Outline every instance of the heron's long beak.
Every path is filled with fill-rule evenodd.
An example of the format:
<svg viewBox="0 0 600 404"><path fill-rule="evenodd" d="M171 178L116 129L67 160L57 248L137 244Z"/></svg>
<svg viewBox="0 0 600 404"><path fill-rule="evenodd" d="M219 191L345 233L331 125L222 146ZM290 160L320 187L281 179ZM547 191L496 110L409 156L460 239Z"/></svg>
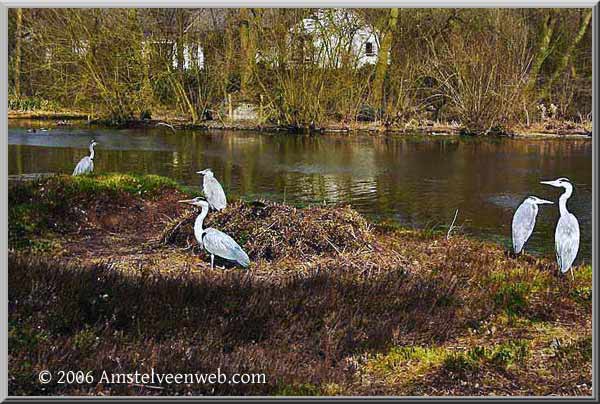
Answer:
<svg viewBox="0 0 600 404"><path fill-rule="evenodd" d="M557 185L556 181L543 181L539 183L553 186L557 187L560 185Z"/></svg>
<svg viewBox="0 0 600 404"><path fill-rule="evenodd" d="M198 174L200 174L204 175L205 174L205 170L200 171L196 172Z"/></svg>
<svg viewBox="0 0 600 404"><path fill-rule="evenodd" d="M192 204L193 200L194 199L189 199L191 200L179 200L178 203L183 203Z"/></svg>
<svg viewBox="0 0 600 404"><path fill-rule="evenodd" d="M554 204L554 202L538 198L538 204Z"/></svg>

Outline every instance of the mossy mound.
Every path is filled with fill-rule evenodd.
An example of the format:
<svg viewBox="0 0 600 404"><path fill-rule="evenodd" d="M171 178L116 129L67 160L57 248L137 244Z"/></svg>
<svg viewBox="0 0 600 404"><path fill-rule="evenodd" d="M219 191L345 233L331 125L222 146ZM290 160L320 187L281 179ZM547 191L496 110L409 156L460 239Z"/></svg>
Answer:
<svg viewBox="0 0 600 404"><path fill-rule="evenodd" d="M174 210L177 204L176 200L186 191L173 180L154 175L104 174L103 175L77 176L58 175L29 181L17 181L9 185L9 248L16 249L33 247L45 238L55 234L68 234L93 229L100 229L116 232L127 232L129 227L137 227L141 217L150 222L153 216ZM152 205L152 211L148 217L147 206Z"/></svg>

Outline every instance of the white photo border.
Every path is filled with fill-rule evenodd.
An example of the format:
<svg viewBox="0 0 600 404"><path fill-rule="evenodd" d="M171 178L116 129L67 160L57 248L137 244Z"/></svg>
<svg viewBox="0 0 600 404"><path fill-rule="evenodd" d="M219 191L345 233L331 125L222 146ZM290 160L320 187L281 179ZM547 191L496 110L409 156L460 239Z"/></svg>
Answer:
<svg viewBox="0 0 600 404"><path fill-rule="evenodd" d="M380 396L362 397L285 397L259 396L238 397L234 396L208 397L195 396L189 397L130 397L114 396L110 397L46 396L17 397L8 395L8 203L8 9L17 7L30 8L127 8L131 7L148 8L160 7L171 8L232 8L255 7L288 8L336 7L373 8L393 7L412 8L593 8L592 26L593 32L592 47L593 71L592 75L593 97L592 102L593 118L598 117L598 40L599 2L590 0L508 0L504 1L468 0L457 1L443 0L400 1L386 0L361 1L357 0L331 0L327 1L311 0L298 1L278 0L265 1L235 0L212 1L208 0L186 1L146 0L110 0L106 1L82 0L43 1L39 0L0 0L0 196L0 227L2 231L0 240L0 402L27 402L56 401L80 402L93 400L122 401L144 401L149 400L172 401L192 400L228 402L237 401L282 401L291 402L314 401L389 401L416 402L439 401L466 401L473 402L526 400L532 402L558 401L581 402L598 402L597 388L598 351L597 347L598 299L597 249L598 231L598 146L596 126L594 120L592 130L593 166L592 181L592 303L593 330L592 351L592 396L583 398L565 397L482 397L476 396L468 397L384 397Z"/></svg>

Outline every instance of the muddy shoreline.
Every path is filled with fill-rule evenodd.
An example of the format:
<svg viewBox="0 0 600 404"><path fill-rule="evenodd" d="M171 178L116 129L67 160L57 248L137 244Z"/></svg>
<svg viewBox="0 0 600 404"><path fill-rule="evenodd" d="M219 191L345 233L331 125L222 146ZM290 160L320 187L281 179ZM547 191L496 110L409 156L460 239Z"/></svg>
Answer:
<svg viewBox="0 0 600 404"><path fill-rule="evenodd" d="M146 120L133 119L119 123L107 119L89 119L88 114L75 112L8 112L9 123L14 120L61 121L61 125L56 125L57 122L52 122L52 126L72 126L72 121L85 121L86 124L126 129L163 128L164 130L229 130L229 131L257 131L267 133L309 134L309 135L317 135L317 134L353 135L353 134L412 135L412 134L426 134L431 136L494 136L507 138L550 139L550 138L591 139L592 132L582 127L573 127L571 122L558 122L554 125L556 129L546 129L540 126L525 128L521 127L500 132L491 132L484 135L466 134L463 129L457 125L428 123L424 125L406 125L404 128L370 122L369 123L356 123L350 125L328 124L321 127L296 127L290 125L259 124L254 121L218 122L218 121L206 121L202 123L192 124L189 121L180 119L146 119Z"/></svg>

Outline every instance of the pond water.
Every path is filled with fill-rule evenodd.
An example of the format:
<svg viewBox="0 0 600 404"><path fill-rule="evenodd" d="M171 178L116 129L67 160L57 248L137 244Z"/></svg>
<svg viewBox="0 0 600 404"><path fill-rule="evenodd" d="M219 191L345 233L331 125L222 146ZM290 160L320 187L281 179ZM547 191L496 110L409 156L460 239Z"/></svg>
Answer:
<svg viewBox="0 0 600 404"><path fill-rule="evenodd" d="M8 133L9 175L29 173L71 173L78 160L86 154L90 139L97 139L95 172L121 172L150 173L171 177L184 184L200 187L200 176L194 172L210 167L229 195L234 197L261 198L304 205L319 203L348 203L371 219L391 221L414 228L446 228L452 221L455 211L459 210L456 223L464 233L510 246L510 224L514 210L526 196L531 195L557 201L562 190L539 184L541 180L569 177L575 185L575 191L567 206L579 219L582 239L578 261L591 263L592 221L592 141L584 139L566 140L475 139L452 136L312 136L232 131L179 131L175 134L168 129L127 130L81 127L54 128L47 132L27 133L30 123L23 121L12 121ZM554 227L558 219L558 207L546 205L540 209L536 228L525 250L552 257L554 253Z"/></svg>

